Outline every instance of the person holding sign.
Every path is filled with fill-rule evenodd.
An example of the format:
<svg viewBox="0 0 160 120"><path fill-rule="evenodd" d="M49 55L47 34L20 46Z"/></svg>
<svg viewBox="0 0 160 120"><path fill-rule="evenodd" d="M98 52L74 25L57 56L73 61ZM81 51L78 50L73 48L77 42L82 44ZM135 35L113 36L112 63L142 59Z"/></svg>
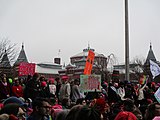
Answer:
<svg viewBox="0 0 160 120"><path fill-rule="evenodd" d="M141 102L144 98L144 91L143 91L147 84L148 77L144 75L140 78L140 84L138 86L138 103L141 104Z"/></svg>

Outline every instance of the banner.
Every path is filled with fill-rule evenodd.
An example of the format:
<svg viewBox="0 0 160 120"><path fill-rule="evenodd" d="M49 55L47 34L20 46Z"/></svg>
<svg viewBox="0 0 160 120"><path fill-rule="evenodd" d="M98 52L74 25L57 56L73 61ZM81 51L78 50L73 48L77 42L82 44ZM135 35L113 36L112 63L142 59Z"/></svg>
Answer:
<svg viewBox="0 0 160 120"><path fill-rule="evenodd" d="M150 70L152 74L153 78L153 79L160 74L160 67L157 65L159 64L157 64L151 60L150 61Z"/></svg>
<svg viewBox="0 0 160 120"><path fill-rule="evenodd" d="M91 50L88 51L88 56L86 60L86 63L84 71L84 75L90 75L91 74L92 68L94 61L95 53Z"/></svg>
<svg viewBox="0 0 160 120"><path fill-rule="evenodd" d="M35 63L28 63L22 62L21 64L20 62L19 69L19 76L32 75L32 77L35 72Z"/></svg>
<svg viewBox="0 0 160 120"><path fill-rule="evenodd" d="M88 91L96 92L94 91L100 92L101 90L101 76L99 75L80 75L80 88L82 92L90 92Z"/></svg>

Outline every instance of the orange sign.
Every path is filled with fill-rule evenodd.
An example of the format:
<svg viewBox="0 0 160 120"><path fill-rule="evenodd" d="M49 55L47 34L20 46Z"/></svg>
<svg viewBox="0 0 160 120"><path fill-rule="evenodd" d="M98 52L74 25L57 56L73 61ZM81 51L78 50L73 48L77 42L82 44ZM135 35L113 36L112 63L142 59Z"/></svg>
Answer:
<svg viewBox="0 0 160 120"><path fill-rule="evenodd" d="M86 62L85 68L84 71L84 75L90 75L92 70L92 68L94 61L95 53L93 51L89 50L88 56Z"/></svg>

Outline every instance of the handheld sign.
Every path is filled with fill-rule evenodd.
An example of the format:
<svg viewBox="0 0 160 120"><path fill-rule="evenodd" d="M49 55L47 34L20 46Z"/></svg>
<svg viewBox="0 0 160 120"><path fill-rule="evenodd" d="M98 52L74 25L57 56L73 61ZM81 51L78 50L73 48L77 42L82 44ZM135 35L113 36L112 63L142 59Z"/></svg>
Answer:
<svg viewBox="0 0 160 120"><path fill-rule="evenodd" d="M20 62L19 69L19 76L32 75L35 73L35 63L28 63L22 62L21 64Z"/></svg>
<svg viewBox="0 0 160 120"><path fill-rule="evenodd" d="M80 78L80 88L82 92L95 92L93 91L101 92L101 76L99 75L81 75Z"/></svg>
<svg viewBox="0 0 160 120"><path fill-rule="evenodd" d="M86 62L85 68L84 71L84 75L90 75L92 70L92 68L94 61L95 53L91 50L87 51L89 52L88 55Z"/></svg>
<svg viewBox="0 0 160 120"><path fill-rule="evenodd" d="M154 95L158 102L160 103L160 88L158 88L158 89L155 93Z"/></svg>

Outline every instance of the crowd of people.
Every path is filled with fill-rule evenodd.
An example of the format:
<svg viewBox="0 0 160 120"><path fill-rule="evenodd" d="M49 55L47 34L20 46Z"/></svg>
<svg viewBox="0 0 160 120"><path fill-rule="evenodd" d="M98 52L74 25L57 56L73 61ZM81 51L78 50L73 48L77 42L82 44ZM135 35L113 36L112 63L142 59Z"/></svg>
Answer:
<svg viewBox="0 0 160 120"><path fill-rule="evenodd" d="M59 77L55 78L48 78L47 80L45 76L40 76L36 73L32 76L28 76L27 79L19 78L13 78L15 79L8 78L3 72L0 79L0 120L160 120L160 105L156 98L153 94L156 92L160 85L159 83L151 82L147 81L143 84L135 83L130 83L126 81L113 81L108 83L104 80L101 84L101 92L87 92L83 93L80 89L80 80L78 79L70 80L68 76Z"/></svg>

